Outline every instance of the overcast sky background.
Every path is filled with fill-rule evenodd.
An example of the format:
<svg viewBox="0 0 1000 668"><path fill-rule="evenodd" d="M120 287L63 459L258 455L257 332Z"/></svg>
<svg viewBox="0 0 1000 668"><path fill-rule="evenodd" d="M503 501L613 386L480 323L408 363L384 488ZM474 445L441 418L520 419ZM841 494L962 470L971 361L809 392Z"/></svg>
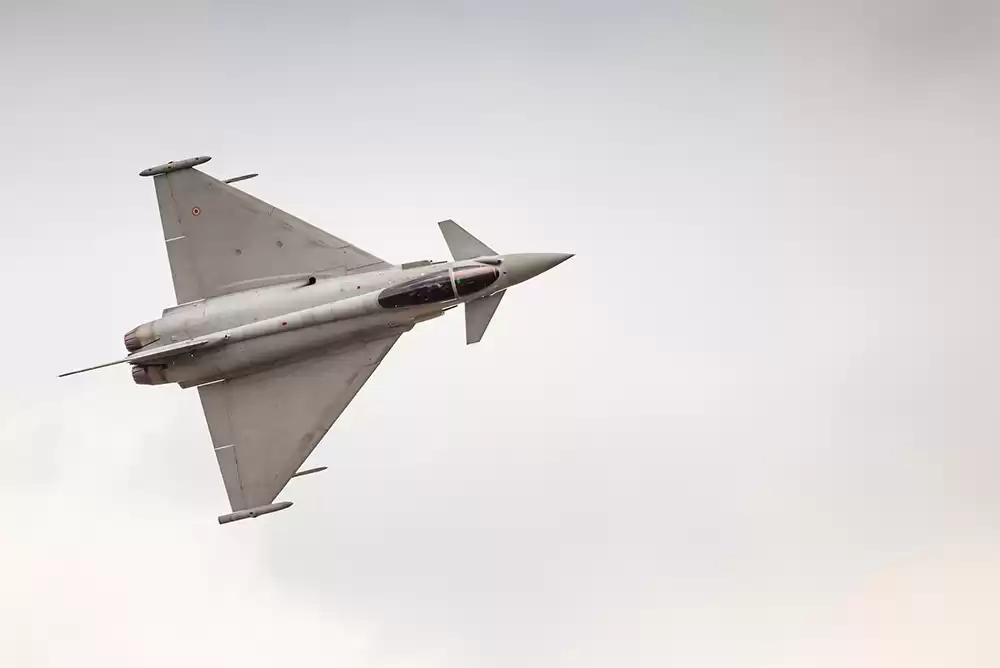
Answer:
<svg viewBox="0 0 1000 668"><path fill-rule="evenodd" d="M1000 666L1000 41L1000 6L986 0L799 2L330 3L19 3L0 1L0 134L3 219L0 243L0 344L7 353L0 402L0 666L330 665L384 667L600 666L771 667ZM427 323L404 337L308 461L329 471L290 483L280 497L297 505L284 513L220 528L215 518L229 508L196 392L135 386L123 367L57 380L56 373L122 356L122 334L174 302L152 185L136 173L152 164L203 154L215 156L204 170L221 178L259 170L246 190L393 262L448 257L434 222L452 217L499 251L575 252L576 258L510 293L481 344L466 348L460 314Z"/></svg>

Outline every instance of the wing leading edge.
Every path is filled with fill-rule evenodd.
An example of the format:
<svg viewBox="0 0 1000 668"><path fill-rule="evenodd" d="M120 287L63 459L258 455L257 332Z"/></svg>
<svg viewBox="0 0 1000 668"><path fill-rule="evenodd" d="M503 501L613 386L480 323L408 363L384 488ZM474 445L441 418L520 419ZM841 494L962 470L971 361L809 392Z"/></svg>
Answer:
<svg viewBox="0 0 1000 668"><path fill-rule="evenodd" d="M255 509L271 504L365 383L401 335L397 334L323 355L276 367L250 375L203 386L198 388L219 466L233 512Z"/></svg>

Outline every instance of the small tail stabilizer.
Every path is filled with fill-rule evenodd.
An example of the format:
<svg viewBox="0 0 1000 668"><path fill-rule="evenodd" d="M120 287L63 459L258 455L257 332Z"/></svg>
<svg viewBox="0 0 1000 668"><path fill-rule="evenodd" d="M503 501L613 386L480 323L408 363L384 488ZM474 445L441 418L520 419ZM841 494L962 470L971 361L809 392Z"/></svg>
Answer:
<svg viewBox="0 0 1000 668"><path fill-rule="evenodd" d="M482 338L505 292L501 291L492 295L471 301L465 304L466 325L467 345L478 343Z"/></svg>
<svg viewBox="0 0 1000 668"><path fill-rule="evenodd" d="M446 220L438 223L447 244L455 260L465 260L477 257L497 255L497 253L452 220Z"/></svg>

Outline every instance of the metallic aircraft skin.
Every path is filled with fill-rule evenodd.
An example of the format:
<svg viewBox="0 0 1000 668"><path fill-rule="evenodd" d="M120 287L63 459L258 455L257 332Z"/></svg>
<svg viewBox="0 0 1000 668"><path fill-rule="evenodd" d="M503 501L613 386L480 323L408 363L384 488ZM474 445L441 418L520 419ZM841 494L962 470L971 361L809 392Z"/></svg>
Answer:
<svg viewBox="0 0 1000 668"><path fill-rule="evenodd" d="M164 309L162 316L125 333L126 358L63 375L129 362L134 382L143 385L175 384L198 388L220 470L233 512L218 517L221 524L272 513L292 505L274 498L292 478L322 471L325 467L299 469L400 336L418 324L464 304L467 344L480 341L507 289L545 272L573 256L565 253L497 253L450 220L438 223L455 260L448 262L420 261L396 266L229 185L256 175L217 180L194 168L211 159L204 156L147 168L140 175L153 177L175 290L180 305Z"/></svg>
<svg viewBox="0 0 1000 668"><path fill-rule="evenodd" d="M148 366L135 364L132 375L138 384L178 383L185 388L229 377L329 346L345 345L405 331L460 304L485 297L532 278L571 257L564 253L524 253L492 256L454 262L433 263L407 269L395 268L349 276L302 278L215 297L166 310L161 318L144 324L126 334L126 341L149 342L139 350L147 353L172 343L206 341L197 351ZM444 271L454 286L456 268L479 266L499 272L497 280L479 291L438 302L398 308L380 307L378 297L385 288Z"/></svg>

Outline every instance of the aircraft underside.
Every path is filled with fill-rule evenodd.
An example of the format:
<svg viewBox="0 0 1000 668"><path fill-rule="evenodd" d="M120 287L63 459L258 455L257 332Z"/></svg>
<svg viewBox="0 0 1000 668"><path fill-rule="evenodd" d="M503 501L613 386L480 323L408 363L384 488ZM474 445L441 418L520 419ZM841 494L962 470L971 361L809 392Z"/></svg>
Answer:
<svg viewBox="0 0 1000 668"><path fill-rule="evenodd" d="M210 159L202 157L159 165L140 173L153 178L178 306L164 310L162 317L132 329L124 336L126 358L63 375L124 363L131 364L133 381L141 385L176 383L183 387L197 387L232 512L218 517L221 524L289 508L291 502L274 500L292 478L326 468L299 469L403 333L461 304L465 304L467 344L480 341L508 287L544 272L572 256L564 254L522 254L500 255L450 220L439 224L455 260L394 265L229 185L246 177L221 181L194 169Z"/></svg>

